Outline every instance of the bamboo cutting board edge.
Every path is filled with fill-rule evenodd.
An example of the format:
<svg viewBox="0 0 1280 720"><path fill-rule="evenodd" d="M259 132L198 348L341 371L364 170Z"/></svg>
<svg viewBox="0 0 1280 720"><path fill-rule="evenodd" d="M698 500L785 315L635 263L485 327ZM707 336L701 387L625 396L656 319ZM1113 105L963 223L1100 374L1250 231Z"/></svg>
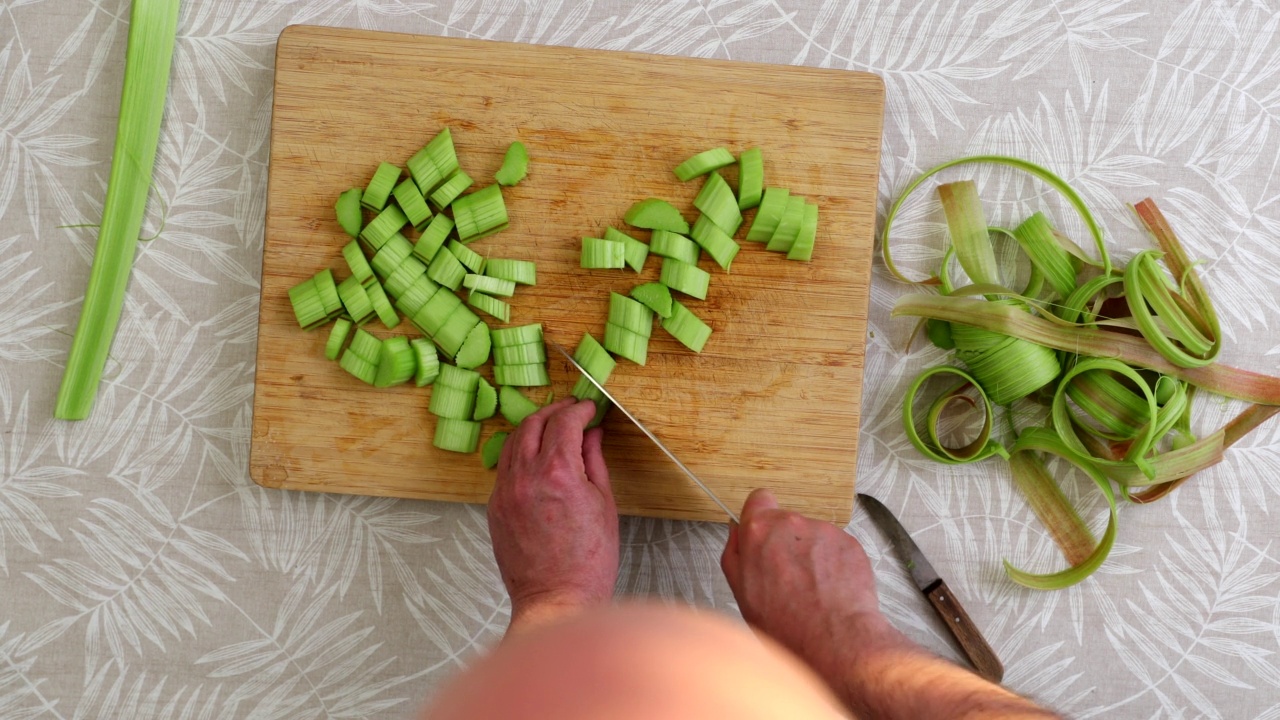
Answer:
<svg viewBox="0 0 1280 720"><path fill-rule="evenodd" d="M795 72L826 72L848 78L859 75L866 86L860 89L864 96L858 99L865 101L870 97L875 111L863 114L874 117L874 128L864 128L856 149L861 155L861 217L857 224L859 232L842 234L844 238L852 237L851 258L858 266L858 271L850 276L853 280L847 300L853 301L853 325L844 333L853 340L846 349L845 364L838 368L846 371L845 376L854 380L845 389L844 403L853 409L852 424L847 436L841 439L847 462L848 482L841 488L832 483L812 487L783 485L779 493L785 504L835 522L847 522L853 505L854 450L857 438L857 410L860 404L863 343L869 299L869 273L871 258L871 235L874 229L874 201L878 170L878 152L883 110L883 85L879 78L864 74L762 65L758 67L760 73ZM254 418L251 446L251 477L261 485L270 487L432 499L447 499L470 502L485 502L492 478L478 483L472 478L456 478L439 481L429 486L419 482L391 486L376 483L370 484L336 474L320 477L301 475L274 461L282 458L270 454L271 439L277 429L270 424L268 417L275 410L268 398L279 398L278 389L260 371L255 381ZM571 56L575 59L608 57L611 61L640 63L646 70L652 63L667 64L676 59L650 55L519 45L489 41L470 41L379 33L290 26L281 35L281 42L277 49L276 112L280 109L281 98L289 94L280 84L295 78L288 70L281 72L280 59L285 55L286 41L298 36L299 41L317 37L325 41L343 35L361 37L396 38L405 43L443 42L456 47L471 45L486 45L486 50L502 48L527 55L548 52ZM648 505L639 505L623 491L619 493L619 506L625 513L673 518L722 520L717 510L693 491L685 492L688 488L671 486L673 481L687 485L687 480L673 474L674 467L655 467L645 459L646 469L615 474L628 475L625 480L642 494L648 492ZM281 285L274 273L278 268L272 266L273 255L264 247L262 301L260 312L259 371L264 367L263 358L272 351L269 329L279 329L279 299L269 294L271 285ZM277 168L278 151L286 144L276 137L278 115L273 112L271 170L268 181L267 224L267 246L271 245L274 237L283 231L280 216L292 205L282 201L277 185L282 180ZM638 453L643 454L646 439L623 421L612 418L608 423L610 440L606 451L627 452L625 466ZM718 61L686 61L699 68L697 72L742 71L749 64ZM314 231L319 221L332 221L328 218L302 215L291 219ZM551 370L559 386L567 376L567 363L559 368L553 359ZM748 487L732 487L727 502L740 501ZM343 387L343 404L358 404L350 394L364 388ZM784 469L780 465L764 463L759 469L776 473ZM718 284L732 276L718 276L713 280L712 293L714 298ZM676 450L692 466L696 466L698 458ZM635 405L625 393L628 388L615 389L628 405ZM620 361L619 371L637 370L636 366ZM319 167L324 165L316 153L309 153L311 162ZM508 204L514 216L521 212L521 208L508 199ZM715 334L706 354L714 358ZM811 365L789 364L793 367L821 367L820 360ZM770 256L776 266L786 267L778 256ZM821 193L812 193L821 205L826 209ZM297 335L304 335L295 327L282 329ZM766 176L768 181L770 156L766 151ZM384 396L371 399L376 404L387 401ZM304 382L308 375L304 372L294 376ZM417 419L420 425L430 428L424 417ZM530 172L538 173L537 156ZM660 330L654 330L655 345L659 342ZM743 255L755 248L745 243ZM464 157L463 168L470 169L471 163ZM419 440L429 445L429 433ZM575 231L582 235L589 234L584 227ZM634 275L628 275L625 280L639 282ZM304 277L319 268L308 267ZM657 432L665 423L653 423ZM340 244L332 248L331 254L336 254ZM483 171L472 174L480 178ZM540 261L539 270L542 276L543 266ZM748 145L738 142L739 149ZM803 125L804 121L788 121ZM336 266L329 257L329 266ZM785 373L786 367L775 372ZM496 152L505 148L505 143Z"/></svg>

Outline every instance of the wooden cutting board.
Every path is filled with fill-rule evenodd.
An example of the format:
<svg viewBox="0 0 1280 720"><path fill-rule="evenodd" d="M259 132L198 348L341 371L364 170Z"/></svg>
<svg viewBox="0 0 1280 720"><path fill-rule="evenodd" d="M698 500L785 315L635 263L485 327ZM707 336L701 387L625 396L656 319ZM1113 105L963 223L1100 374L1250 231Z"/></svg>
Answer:
<svg viewBox="0 0 1280 720"><path fill-rule="evenodd" d="M302 332L292 316L287 288L325 267L348 276L339 250L349 239L335 222L332 205L340 191L365 184L380 160L402 164L443 126L451 127L462 166L481 186L490 183L508 143L521 139L532 157L528 179L504 192L511 221L509 230L471 244L484 256L536 260L539 285L516 292L511 324L543 323L547 339L572 349L585 331L602 340L610 290L626 293L636 283L657 279L659 258L651 257L643 273L578 269L580 239L617 226L630 203L648 196L666 198L696 219L691 202L702 182L679 183L671 169L688 156L722 144L735 152L757 145L764 151L766 184L787 187L820 205L820 226L812 263L792 262L747 242L727 274L704 256L702 266L714 273L707 301L680 298L715 330L703 353L695 356L656 326L645 367L620 359L609 388L732 507L739 507L754 487L774 488L783 505L843 525L851 515L884 92L880 78L862 73L302 26L284 30L278 41L250 468L252 479L267 487L484 503L495 475L481 468L478 454L460 455L434 449L427 388L376 389L360 383L322 356L327 331ZM606 420L606 455L619 508L623 514L724 521L724 515L618 412ZM557 398L567 394L575 377L565 360L552 356L550 369ZM407 322L392 332L373 322L374 334L415 334ZM508 426L499 418L486 422L482 439Z"/></svg>

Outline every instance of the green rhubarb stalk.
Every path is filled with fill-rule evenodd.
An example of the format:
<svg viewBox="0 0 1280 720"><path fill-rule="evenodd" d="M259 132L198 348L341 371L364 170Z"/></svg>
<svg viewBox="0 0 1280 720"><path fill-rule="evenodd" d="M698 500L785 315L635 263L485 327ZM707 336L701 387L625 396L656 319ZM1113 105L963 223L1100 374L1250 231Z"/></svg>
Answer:
<svg viewBox="0 0 1280 720"><path fill-rule="evenodd" d="M735 159L728 149L723 147L719 147L696 154L674 168L674 172L678 179L683 182L705 174L728 166L734 163Z"/></svg>
<svg viewBox="0 0 1280 720"><path fill-rule="evenodd" d="M58 419L77 420L86 418L91 410L122 311L127 284L150 189L176 35L179 5L178 0L134 0L131 9L121 101L111 168L99 234L82 309L63 375L54 412Z"/></svg>
<svg viewBox="0 0 1280 720"><path fill-rule="evenodd" d="M650 250L649 245L627 234L610 227L605 230L604 240L623 243L624 249L624 259L627 266L637 273L641 272Z"/></svg>
<svg viewBox="0 0 1280 720"><path fill-rule="evenodd" d="M505 419L513 425L518 426L524 419L538 410L539 405L526 397L518 388L504 385L499 390L499 411Z"/></svg>
<svg viewBox="0 0 1280 720"><path fill-rule="evenodd" d="M1016 307L969 298L912 294L899 298L890 315L930 318L977 327L1062 351L1117 359L1129 365L1148 369L1183 380L1208 391L1234 398L1265 405L1280 405L1280 379L1216 363L1208 366L1187 368L1177 366L1155 351L1144 338L1105 329L1062 324L1061 320L1050 320L1049 316L1038 317Z"/></svg>
<svg viewBox="0 0 1280 720"><path fill-rule="evenodd" d="M375 212L383 210L401 174L400 168L390 163L381 162L372 177L361 197L361 204L366 208Z"/></svg>
<svg viewBox="0 0 1280 720"><path fill-rule="evenodd" d="M536 266L534 262L519 260L495 258L491 258L486 261L483 273L488 276L511 281L515 283L532 286L536 284Z"/></svg>
<svg viewBox="0 0 1280 720"><path fill-rule="evenodd" d="M482 460L482 464L485 469L493 469L498 463L506 440L510 433L504 431L494 433L484 444L481 451Z"/></svg>
<svg viewBox="0 0 1280 720"><path fill-rule="evenodd" d="M683 218L678 209L666 201L651 197L637 202L630 207L624 215L624 222L633 227L658 230L666 230L681 234L689 233L689 225Z"/></svg>
<svg viewBox="0 0 1280 720"><path fill-rule="evenodd" d="M338 199L335 203L335 215L340 225L347 234L354 238L358 237L363 225L362 202L362 191L358 188L352 188L340 194Z"/></svg>
<svg viewBox="0 0 1280 720"><path fill-rule="evenodd" d="M751 148L741 153L739 157L738 194L739 211L744 211L756 207L760 204L763 190L763 164L762 151L758 148Z"/></svg>
<svg viewBox="0 0 1280 720"><path fill-rule="evenodd" d="M526 177L529 159L526 147L522 142L516 141L509 146L505 154L501 168L495 175L495 181L499 184L505 186L514 186Z"/></svg>
<svg viewBox="0 0 1280 720"><path fill-rule="evenodd" d="M1061 178L1042 166L1017 158L995 155L981 155L961 158L936 166L915 179L906 187L891 206L886 216L882 231L881 250L886 267L894 277L904 282L914 283L898 269L892 257L890 239L892 224L902 206L915 190L929 178L947 169L968 164L998 164L1018 169L1042 180L1061 193L1078 213L1092 236L1099 254L1098 264L1106 276L1111 274L1112 266L1099 225L1077 192ZM926 285L937 283L937 275L923 281Z"/></svg>
<svg viewBox="0 0 1280 720"><path fill-rule="evenodd" d="M475 290L471 290L468 295L467 302L472 306L505 323L510 321L510 305L504 301Z"/></svg>

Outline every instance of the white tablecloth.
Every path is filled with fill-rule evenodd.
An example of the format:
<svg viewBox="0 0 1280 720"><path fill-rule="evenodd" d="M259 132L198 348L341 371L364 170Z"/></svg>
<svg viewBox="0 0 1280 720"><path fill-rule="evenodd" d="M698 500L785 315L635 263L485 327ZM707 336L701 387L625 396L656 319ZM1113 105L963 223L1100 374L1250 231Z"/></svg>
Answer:
<svg viewBox="0 0 1280 720"><path fill-rule="evenodd" d="M919 170L965 153L1001 152L1038 160L1067 177L1096 209L1119 256L1148 246L1125 205L1155 195L1197 259L1222 316L1231 364L1280 374L1280 193L1275 169L1280 155L1280 7L1271 1L1228 3L1107 0L913 2L740 0L469 0L431 4L409 0L191 0L184 5L153 199L137 259L107 377L90 420L76 424L51 421L53 401L89 269L94 230L59 226L97 222L110 163L128 17L126 0L11 0L0 7L0 455L0 717L354 717L404 714L501 634L509 609L490 556L482 507L267 491L248 480L247 463L275 38L287 23L310 23L867 70L883 75L888 89L879 211ZM903 389L918 370L943 359L932 347L904 348L911 322L887 317L894 298L906 291L877 265L872 295L858 483L899 513L1006 662L1008 686L1080 718L1280 718L1280 572L1274 513L1280 505L1280 423L1272 422L1228 452L1226 462L1154 506L1123 506L1116 551L1096 576L1066 592L1033 592L1007 581L1000 559L1044 571L1063 562L997 461L948 468L925 461L905 442L898 414ZM735 611L717 564L724 526L625 519L622 592ZM950 657L959 657L879 535L859 511L850 526L876 562L883 607L907 634ZM977 176L992 219L1007 224L1043 207L1070 230L1073 222L1037 185L984 169ZM903 228L902 253L918 269L937 259L939 211L922 203L918 221ZM1066 489L1097 528L1105 508L1097 494L1070 480ZM1202 397L1198 425L1220 426L1231 406Z"/></svg>

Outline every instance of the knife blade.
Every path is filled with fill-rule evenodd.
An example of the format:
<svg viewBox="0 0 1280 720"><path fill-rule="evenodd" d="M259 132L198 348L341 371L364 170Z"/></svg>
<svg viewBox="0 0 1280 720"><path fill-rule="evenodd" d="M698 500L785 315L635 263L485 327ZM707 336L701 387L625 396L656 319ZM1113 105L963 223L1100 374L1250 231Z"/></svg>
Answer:
<svg viewBox="0 0 1280 720"><path fill-rule="evenodd" d="M566 349L557 343L550 341L549 343L565 357L599 392L634 424L691 480L721 509L737 524L739 517L653 433L578 363Z"/></svg>
<svg viewBox="0 0 1280 720"><path fill-rule="evenodd" d="M895 552L906 566L915 585L925 596L979 674L998 684L1003 677L1003 667L1000 660L944 581L936 571L907 531L888 508L873 497L858 492L857 499L873 522L888 538Z"/></svg>

